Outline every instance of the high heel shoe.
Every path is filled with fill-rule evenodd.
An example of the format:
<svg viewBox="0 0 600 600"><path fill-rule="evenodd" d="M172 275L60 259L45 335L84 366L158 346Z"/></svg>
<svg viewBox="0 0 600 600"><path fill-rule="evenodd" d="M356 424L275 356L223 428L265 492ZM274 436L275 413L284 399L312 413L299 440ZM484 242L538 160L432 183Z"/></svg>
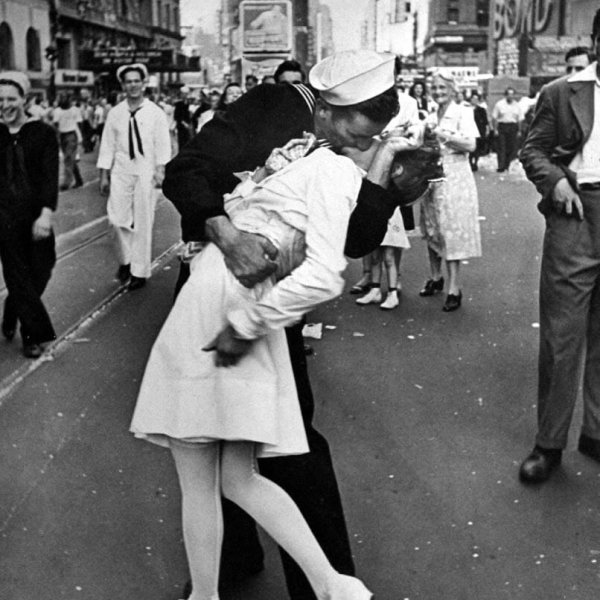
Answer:
<svg viewBox="0 0 600 600"><path fill-rule="evenodd" d="M326 600L373 600L373 595L359 579L349 576L341 574L337 576L332 588L326 598Z"/></svg>
<svg viewBox="0 0 600 600"><path fill-rule="evenodd" d="M444 284L444 279L445 278L441 277L437 280L431 279L427 280L423 287L419 293L420 296L425 297L432 296L438 292L443 290Z"/></svg>
<svg viewBox="0 0 600 600"><path fill-rule="evenodd" d="M457 310L461 305L462 297L462 293L459 289L458 295L452 294L448 294L445 302L442 309L445 312L449 312Z"/></svg>

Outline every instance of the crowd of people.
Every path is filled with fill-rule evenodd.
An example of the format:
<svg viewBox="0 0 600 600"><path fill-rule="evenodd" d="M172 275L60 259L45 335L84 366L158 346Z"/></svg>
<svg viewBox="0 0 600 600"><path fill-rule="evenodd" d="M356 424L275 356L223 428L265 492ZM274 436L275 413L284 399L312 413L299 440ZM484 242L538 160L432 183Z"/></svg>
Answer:
<svg viewBox="0 0 600 600"><path fill-rule="evenodd" d="M501 172L509 168L519 146L526 113L510 87L488 114L478 90L465 97L456 79L436 69L406 89L393 57L364 50L337 53L316 64L307 75L297 61L286 61L260 83L254 75L193 98L185 88L177 99L146 97L147 70L143 64L124 65L116 72L124 93L113 101L79 102L63 99L52 108L27 100L30 84L23 72L0 72L0 179L7 192L0 202L0 258L8 291L2 322L3 337L12 339L20 322L25 357L39 357L55 333L41 298L55 262L52 220L60 189L81 185L76 153L91 151L97 142L101 193L108 195L107 215L116 233L119 280L131 290L142 288L150 275L150 254L155 202L159 188L179 211L184 245L174 305L154 345L140 387L130 431L171 451L181 488L183 533L190 574L185 596L193 600L218 599L219 573L260 568L262 554L253 518L279 543L291 599L368 600L373 595L355 575L342 504L327 442L312 424L314 408L300 324L305 313L342 292L347 258L363 258L363 277L351 289L360 305L377 304L386 311L399 307L401 259L417 222L427 246L430 273L419 296L433 296L445 290L444 312L457 311L462 304L461 262L482 255L477 190L473 173L493 133ZM595 160L600 139L592 118L600 97L594 93L598 64L583 65L578 58L572 73L542 89L520 155L528 175L540 191L547 227L542 264L539 429L535 447L520 469L524 483L545 482L560 462L580 380L578 366L585 345L584 414L579 450L600 462L600 256L598 247L600 171ZM416 152L427 152L435 170L416 175L416 186L403 179ZM593 25L594 60L600 53L600 10ZM568 99L574 89L581 99L574 117ZM589 128L573 139L575 117ZM230 535L246 540L244 546L222 543ZM59 148L63 155L65 177L59 184ZM380 292L384 271L387 276L387 297Z"/></svg>

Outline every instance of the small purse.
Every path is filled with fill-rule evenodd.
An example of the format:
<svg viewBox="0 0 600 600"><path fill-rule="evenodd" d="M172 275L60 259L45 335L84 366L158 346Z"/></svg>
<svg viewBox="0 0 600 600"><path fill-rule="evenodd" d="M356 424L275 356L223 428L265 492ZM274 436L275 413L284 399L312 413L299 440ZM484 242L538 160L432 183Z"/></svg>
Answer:
<svg viewBox="0 0 600 600"><path fill-rule="evenodd" d="M416 149L402 152L397 154L392 165L391 178L398 200L399 206L407 206L415 202L427 191L430 181L444 178L440 144L437 137L426 127L423 145Z"/></svg>

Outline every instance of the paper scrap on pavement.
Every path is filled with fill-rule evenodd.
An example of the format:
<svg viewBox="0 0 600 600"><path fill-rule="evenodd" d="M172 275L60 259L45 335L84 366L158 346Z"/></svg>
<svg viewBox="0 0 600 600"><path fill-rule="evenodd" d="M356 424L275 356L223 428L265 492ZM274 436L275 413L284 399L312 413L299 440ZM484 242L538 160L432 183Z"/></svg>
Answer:
<svg viewBox="0 0 600 600"><path fill-rule="evenodd" d="M309 323L304 326L302 332L303 336L309 338L320 340L322 337L322 323Z"/></svg>
<svg viewBox="0 0 600 600"><path fill-rule="evenodd" d="M364 337L365 335L364 333L358 332L354 332L353 335L353 337Z"/></svg>

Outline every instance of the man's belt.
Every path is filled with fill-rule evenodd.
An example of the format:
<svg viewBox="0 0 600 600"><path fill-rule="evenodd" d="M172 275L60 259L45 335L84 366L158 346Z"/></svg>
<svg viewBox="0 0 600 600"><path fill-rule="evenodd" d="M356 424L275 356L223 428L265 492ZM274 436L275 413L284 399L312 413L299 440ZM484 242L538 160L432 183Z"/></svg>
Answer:
<svg viewBox="0 0 600 600"><path fill-rule="evenodd" d="M585 191L595 191L600 190L600 181L596 182L588 182L579 184L579 186L580 190Z"/></svg>

